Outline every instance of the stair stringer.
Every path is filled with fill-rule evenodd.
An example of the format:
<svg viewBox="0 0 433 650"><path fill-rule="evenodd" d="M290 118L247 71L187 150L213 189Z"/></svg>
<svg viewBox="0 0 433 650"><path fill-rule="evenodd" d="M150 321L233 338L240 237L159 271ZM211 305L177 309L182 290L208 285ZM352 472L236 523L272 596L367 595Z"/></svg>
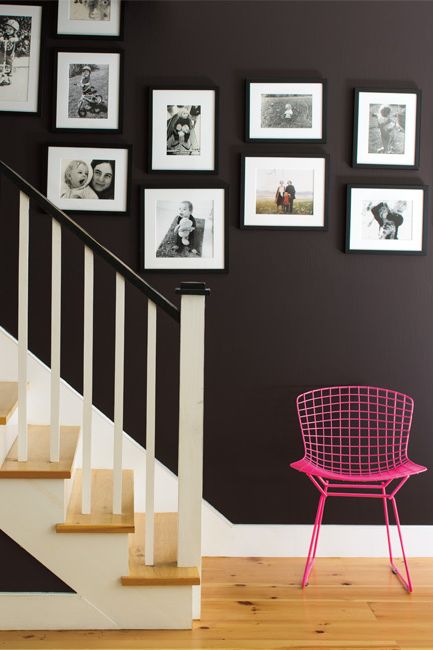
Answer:
<svg viewBox="0 0 433 650"><path fill-rule="evenodd" d="M88 602L77 594L65 593L0 593L0 630L47 630L116 629L112 621L105 616Z"/></svg>
<svg viewBox="0 0 433 650"><path fill-rule="evenodd" d="M122 629L189 629L192 624L192 588L188 586L150 587L123 587L120 582L120 576L128 574L128 535L103 533L95 534L56 534L54 525L64 519L65 481L60 479L5 479L0 481L0 517L3 531L73 589L82 600L98 611L93 620L88 614L87 619L80 622L79 626ZM4 620L2 615L0 622L1 629L11 629L11 622ZM56 607L61 608L61 600L68 608L68 599L61 595ZM3 601L0 594L0 608Z"/></svg>

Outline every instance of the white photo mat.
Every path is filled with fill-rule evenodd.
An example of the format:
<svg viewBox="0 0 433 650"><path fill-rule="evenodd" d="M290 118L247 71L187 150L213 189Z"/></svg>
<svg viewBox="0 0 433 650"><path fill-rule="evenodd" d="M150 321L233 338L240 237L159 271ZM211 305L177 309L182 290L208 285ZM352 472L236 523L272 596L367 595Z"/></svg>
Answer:
<svg viewBox="0 0 433 650"><path fill-rule="evenodd" d="M414 166L416 161L416 137L418 101L417 93L360 91L358 96L357 117L358 129L355 135L356 141L356 164L379 165ZM369 136L370 108L371 104L388 105L406 105L405 136L405 153L369 153Z"/></svg>
<svg viewBox="0 0 433 650"><path fill-rule="evenodd" d="M424 210L425 192L423 188L371 188L365 187L359 188L351 187L350 192L350 211L348 215L350 222L350 232L348 240L348 249L353 251L392 252L422 252L424 235ZM398 201L406 201L410 207L410 232L404 229L408 227L403 223L399 228L399 239L394 240L388 239L367 239L363 234L363 218L365 211L365 203L370 201L374 204L384 202L394 204Z"/></svg>
<svg viewBox="0 0 433 650"><path fill-rule="evenodd" d="M127 208L128 173L128 163L129 153L128 149L115 148L79 147L63 147L49 146L48 153L47 198L59 208L66 211L117 212L126 212ZM89 167L92 160L107 160L114 161L115 165L114 192L114 199L61 198L61 190L64 185L64 161L71 161L78 160L84 161Z"/></svg>
<svg viewBox="0 0 433 650"><path fill-rule="evenodd" d="M103 130L119 128L119 105L120 83L120 53L74 52L58 52L57 71L56 123L56 128L87 129ZM99 119L74 117L68 117L69 99L69 68L70 64L83 64L108 65L108 89L107 116ZM76 76L76 83L80 84L80 76Z"/></svg>
<svg viewBox="0 0 433 650"><path fill-rule="evenodd" d="M77 20L71 18L71 8L74 0L58 0L58 14L57 33L61 35L81 35L110 36L115 37L120 35L120 18L121 0L111 0L110 7L110 20L97 20L87 19Z"/></svg>
<svg viewBox="0 0 433 650"><path fill-rule="evenodd" d="M225 210L225 188L195 189L166 189L144 188L144 211L144 220L142 249L144 253L144 270L224 270L226 265L226 253L225 230L226 217ZM167 228L159 228L157 223L158 213L158 202L172 202L174 207L185 201L189 201L194 205L193 216L197 219L203 216L195 208L203 202L213 201L213 223L205 225L204 238L210 237L212 241L212 253L205 257L157 257L156 253L164 237ZM171 217L176 218L176 209Z"/></svg>
<svg viewBox="0 0 433 650"><path fill-rule="evenodd" d="M244 168L244 217L243 226L248 227L276 227L323 228L326 223L326 157L291 157L245 157ZM277 190L279 170L284 170L286 176L290 176L296 188L297 184L297 177L303 177L305 172L312 173L313 181L313 214L285 214L281 213L257 214L256 209L258 172L266 171L270 172L276 171L275 181L275 191Z"/></svg>
<svg viewBox="0 0 433 650"><path fill-rule="evenodd" d="M152 123L151 127L152 149L152 157L151 164L152 170L197 171L214 171L216 163L216 144L215 140L216 120L216 91L212 89L190 89L186 90L164 89L154 89L151 96L152 108ZM176 156L167 154L167 109L170 105L175 106L199 105L201 109L200 118L200 154L191 156L187 155Z"/></svg>
<svg viewBox="0 0 433 650"><path fill-rule="evenodd" d="M10 86L4 86L0 87L0 111L6 111L36 113L38 110L38 90L39 86L41 37L42 6L20 5L6 5L0 5L0 17L6 17L21 16L31 18L31 28L30 51L29 57L15 57L13 64L14 74L21 72L21 76L27 75L27 90L17 98L14 89L14 80Z"/></svg>
<svg viewBox="0 0 433 650"><path fill-rule="evenodd" d="M249 138L254 139L294 139L298 140L323 139L323 83L304 83L300 82L284 83L265 83L251 82L249 89L250 94L249 101L250 108L249 119ZM312 124L311 128L271 128L262 127L261 122L261 97L266 94L287 95L303 94L312 96Z"/></svg>

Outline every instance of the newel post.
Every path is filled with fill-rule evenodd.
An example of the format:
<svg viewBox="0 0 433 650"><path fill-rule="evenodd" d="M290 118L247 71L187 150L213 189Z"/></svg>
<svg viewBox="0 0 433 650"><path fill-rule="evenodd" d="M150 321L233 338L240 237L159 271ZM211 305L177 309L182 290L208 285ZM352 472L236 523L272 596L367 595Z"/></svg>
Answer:
<svg viewBox="0 0 433 650"><path fill-rule="evenodd" d="M202 490L203 482L203 425L204 403L204 341L205 319L205 297L211 293L204 283L192 282L185 282L176 290L181 296L180 347L179 440L178 471L178 567L201 567Z"/></svg>

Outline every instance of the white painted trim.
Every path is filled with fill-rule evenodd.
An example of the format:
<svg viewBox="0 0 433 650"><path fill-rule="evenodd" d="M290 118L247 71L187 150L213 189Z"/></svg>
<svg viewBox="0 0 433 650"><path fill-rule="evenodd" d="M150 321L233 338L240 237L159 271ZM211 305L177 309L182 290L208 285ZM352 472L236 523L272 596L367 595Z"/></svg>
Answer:
<svg viewBox="0 0 433 650"><path fill-rule="evenodd" d="M202 553L201 543L202 531L203 449L204 372L205 295L182 295L181 302L180 345L179 415L179 440L178 469L179 484L178 513L178 558L177 563L179 567L200 566Z"/></svg>
<svg viewBox="0 0 433 650"><path fill-rule="evenodd" d="M17 426L18 416L16 411L9 421L7 425L0 426L0 466L2 465L11 448L17 437L18 433L18 424Z"/></svg>
<svg viewBox="0 0 433 650"><path fill-rule="evenodd" d="M28 302L29 280L29 197L20 191L19 210L19 267L18 274L19 278L18 295L18 413L18 461L27 461L28 455L27 408L27 363L28 341Z"/></svg>
<svg viewBox="0 0 433 650"><path fill-rule="evenodd" d="M83 468L82 479L82 514L90 514L91 510L91 473L92 465L91 461L92 451L92 393L93 371L93 319L94 297L94 266L93 253L86 245L84 255L84 332L83 355L83 402L82 441L83 449L82 464Z"/></svg>
<svg viewBox="0 0 433 650"><path fill-rule="evenodd" d="M114 433L113 456L113 514L122 514L122 474L123 452L123 422L124 400L124 347L125 325L125 279L118 273L116 273L116 294L115 317L115 360L114 383Z"/></svg>
<svg viewBox="0 0 433 650"><path fill-rule="evenodd" d="M266 524L248 525L233 524L210 504L203 500L203 518L202 541L204 556L305 556L312 528L307 525L270 525ZM387 550L385 529L381 526L335 526L324 524L321 530L318 552L318 556L351 557L387 557ZM31 423L46 423L49 416L46 395L49 390L50 369L30 351L28 355L29 386L29 416ZM136 510L145 512L145 468L146 450L126 433L124 433L124 466L134 469ZM92 466L96 468L108 467L112 457L110 443L112 439L113 422L93 406L94 442L92 453ZM174 511L177 506L177 477L165 466L156 459L155 468L155 511ZM433 557L433 526L402 526L408 557ZM17 380L17 340L0 327L0 381ZM62 423L79 425L83 397L65 381L61 380ZM80 459L77 453L77 466Z"/></svg>
<svg viewBox="0 0 433 650"><path fill-rule="evenodd" d="M62 234L60 225L53 217L52 222L52 267L51 271L52 279L51 312L51 391L50 395L51 409L50 462L58 462L60 455L60 382L61 360L61 240Z"/></svg>
<svg viewBox="0 0 433 650"><path fill-rule="evenodd" d="M145 526L145 565L154 565L154 522L155 500L155 430L156 408L156 356L157 334L157 309L155 303L148 299L147 355L147 385L146 408L146 501L145 511L146 513Z"/></svg>

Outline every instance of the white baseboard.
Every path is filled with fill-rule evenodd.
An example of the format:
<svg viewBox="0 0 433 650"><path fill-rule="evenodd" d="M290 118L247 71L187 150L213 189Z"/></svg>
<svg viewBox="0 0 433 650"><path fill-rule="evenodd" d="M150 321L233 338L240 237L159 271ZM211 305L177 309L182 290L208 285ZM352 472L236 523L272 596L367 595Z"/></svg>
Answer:
<svg viewBox="0 0 433 650"><path fill-rule="evenodd" d="M207 502L203 500L203 556L248 556L291 557L306 556L312 525L245 525L233 524ZM383 526L326 525L322 526L318 550L318 556L351 557L382 557L387 555L386 534ZM33 423L47 423L49 419L49 390L50 368L29 352L29 417ZM109 467L112 461L113 423L94 406L93 411L93 432L92 463L94 467ZM137 511L145 511L145 450L125 432L124 437L124 466L134 469L135 481L135 506ZM161 463L157 462L155 474L156 480L156 511L177 511L177 477ZM408 556L433 557L433 526L402 526ZM17 340L0 327L0 380L14 380L17 376ZM63 424L81 425L82 396L62 379L61 394L61 419Z"/></svg>

